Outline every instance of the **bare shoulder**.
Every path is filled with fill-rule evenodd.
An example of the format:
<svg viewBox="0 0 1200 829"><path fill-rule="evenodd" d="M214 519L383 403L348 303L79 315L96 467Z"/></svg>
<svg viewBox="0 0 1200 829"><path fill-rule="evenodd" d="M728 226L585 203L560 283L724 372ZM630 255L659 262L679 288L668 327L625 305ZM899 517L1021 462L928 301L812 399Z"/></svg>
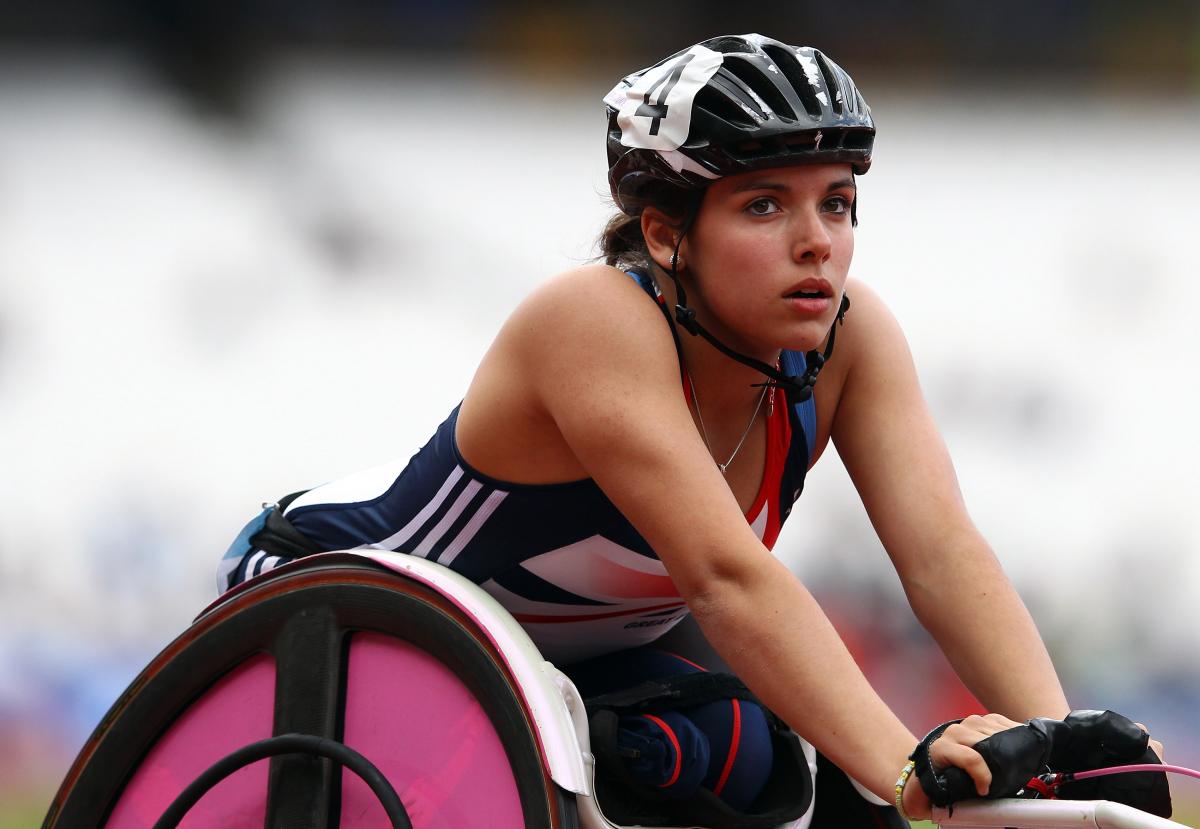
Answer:
<svg viewBox="0 0 1200 829"><path fill-rule="evenodd" d="M866 403L895 383L916 383L911 353L904 333L894 314L877 292L861 280L855 279L848 282L847 293L851 298L851 307L838 334L835 353L831 366L840 377L837 405L839 422L849 405Z"/></svg>
<svg viewBox="0 0 1200 829"><path fill-rule="evenodd" d="M574 268L547 281L526 298L510 316L478 368L461 408L456 433L460 451L476 468L499 479L522 483L548 483L590 477L595 472L580 460L578 446L571 446L563 430L576 420L601 428L607 415L619 410L621 404L653 408L647 399L679 388L678 363L670 330L655 302L625 273L605 265Z"/></svg>
<svg viewBox="0 0 1200 829"><path fill-rule="evenodd" d="M844 326L846 353L843 384L835 421L831 430L841 447L855 434L886 431L886 423L911 423L913 418L925 418L925 406L908 342L895 316L876 292L861 281L855 280L847 288L852 298L852 307ZM840 334L837 346L840 353L843 343Z"/></svg>
<svg viewBox="0 0 1200 829"><path fill-rule="evenodd" d="M888 354L896 356L897 345L901 347L901 356L907 356L908 350L904 334L893 313L879 295L866 283L858 279L848 281L847 293L851 298L852 305L838 338L837 347L838 352L845 350L847 372L851 373L866 362L888 359Z"/></svg>
<svg viewBox="0 0 1200 829"><path fill-rule="evenodd" d="M661 313L648 298L645 292L627 273L606 265L588 265L566 271L541 284L519 307L513 317L548 323L552 325L580 325L601 331L628 323L637 324L652 320L665 332Z"/></svg>
<svg viewBox="0 0 1200 829"><path fill-rule="evenodd" d="M513 312L502 334L520 354L524 364L558 371L567 363L580 368L596 368L598 363L622 365L631 370L639 363L650 366L668 367L675 363L675 352L670 330L658 306L628 274L607 265L590 265L569 270L549 280L538 288Z"/></svg>
<svg viewBox="0 0 1200 829"><path fill-rule="evenodd" d="M894 373L888 365L896 360L907 360L907 345L896 319L879 295L862 280L852 279L847 282L846 293L851 299L851 307L838 329L835 350L816 387L817 431L812 464L819 459L834 432L844 428L846 421L853 418L857 407L870 404L880 378Z"/></svg>

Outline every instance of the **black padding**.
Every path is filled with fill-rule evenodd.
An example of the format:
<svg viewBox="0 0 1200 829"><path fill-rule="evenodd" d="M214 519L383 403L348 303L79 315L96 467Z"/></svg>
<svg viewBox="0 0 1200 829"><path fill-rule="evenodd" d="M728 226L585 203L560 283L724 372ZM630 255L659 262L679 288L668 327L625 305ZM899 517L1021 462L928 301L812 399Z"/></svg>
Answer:
<svg viewBox="0 0 1200 829"><path fill-rule="evenodd" d="M909 829L909 825L893 806L880 806L866 800L853 785L847 775L823 755L818 753L815 786L815 807L810 829Z"/></svg>
<svg viewBox="0 0 1200 829"><path fill-rule="evenodd" d="M337 611L331 605L316 605L294 613L280 630L272 649L277 665L273 734L300 734L339 740L344 695L343 666L343 648L347 634L338 621ZM285 829L311 821L324 826L339 809L341 774L329 760L313 754L290 753L272 758L269 773L267 826Z"/></svg>
<svg viewBox="0 0 1200 829"><path fill-rule="evenodd" d="M273 508L268 511L263 528L249 538L252 547L283 558L292 559L324 551L321 547L299 531L283 513L287 504L303 493L294 493L285 498Z"/></svg>

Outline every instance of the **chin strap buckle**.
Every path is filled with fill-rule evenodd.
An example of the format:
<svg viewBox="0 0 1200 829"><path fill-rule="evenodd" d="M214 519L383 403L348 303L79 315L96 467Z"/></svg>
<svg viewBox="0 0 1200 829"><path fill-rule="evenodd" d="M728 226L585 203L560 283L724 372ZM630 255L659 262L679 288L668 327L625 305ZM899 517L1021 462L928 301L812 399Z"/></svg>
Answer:
<svg viewBox="0 0 1200 829"><path fill-rule="evenodd" d="M693 336L699 335L700 332L694 309L678 304L675 307L675 319Z"/></svg>
<svg viewBox="0 0 1200 829"><path fill-rule="evenodd" d="M803 378L789 378L792 382L784 388L791 393L791 399L793 403L802 403L808 400L813 394L813 385L803 382Z"/></svg>

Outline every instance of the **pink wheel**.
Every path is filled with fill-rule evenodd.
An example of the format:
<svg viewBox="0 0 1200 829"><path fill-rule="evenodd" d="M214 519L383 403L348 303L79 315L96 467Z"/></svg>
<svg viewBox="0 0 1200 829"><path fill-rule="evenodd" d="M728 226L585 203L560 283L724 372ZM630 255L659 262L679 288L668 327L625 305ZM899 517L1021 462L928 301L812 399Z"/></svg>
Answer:
<svg viewBox="0 0 1200 829"><path fill-rule="evenodd" d="M452 603L433 590L374 565L338 563L280 570L212 608L153 660L113 706L80 753L53 802L43 828L100 826L150 829L175 798L211 765L248 744L277 735L302 734L339 741L373 763L397 792L415 829L463 827L575 827L575 802L553 783L538 747L532 722L512 677L486 635ZM240 768L203 795L179 825L185 827L378 827L391 825L375 793L361 779L320 757L287 753Z"/></svg>

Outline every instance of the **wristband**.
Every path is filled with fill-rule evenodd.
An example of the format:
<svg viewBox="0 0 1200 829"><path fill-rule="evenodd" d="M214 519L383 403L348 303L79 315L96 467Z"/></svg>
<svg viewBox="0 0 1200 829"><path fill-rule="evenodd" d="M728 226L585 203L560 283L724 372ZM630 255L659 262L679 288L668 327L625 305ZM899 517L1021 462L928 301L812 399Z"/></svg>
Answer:
<svg viewBox="0 0 1200 829"><path fill-rule="evenodd" d="M911 820L907 814L903 806L902 800L904 788L910 776L915 768L915 761L910 759L902 769L895 785L895 794L894 805L903 820L907 821Z"/></svg>

